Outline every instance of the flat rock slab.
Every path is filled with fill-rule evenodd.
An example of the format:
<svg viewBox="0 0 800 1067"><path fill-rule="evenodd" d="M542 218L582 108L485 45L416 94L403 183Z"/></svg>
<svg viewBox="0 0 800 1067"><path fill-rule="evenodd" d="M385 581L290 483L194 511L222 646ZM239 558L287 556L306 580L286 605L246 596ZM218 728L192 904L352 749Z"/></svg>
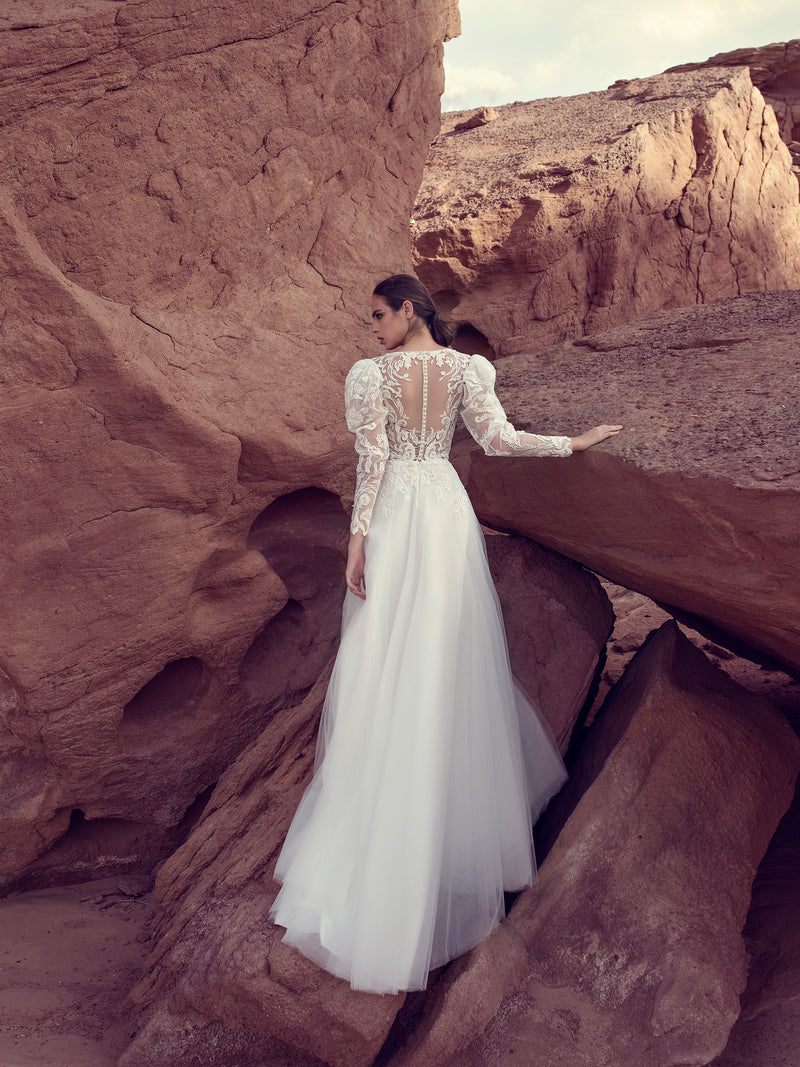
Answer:
<svg viewBox="0 0 800 1067"><path fill-rule="evenodd" d="M752 657L772 659L794 674L800 671L800 558L797 548L800 525L800 414L793 398L800 395L800 292L774 292L721 301L697 308L665 313L570 344L557 345L498 363L498 392L515 424L541 433L565 433L601 422L621 422L626 428L616 439L566 460L490 460L473 451L464 457L462 471L480 518L491 524L517 531L554 548L608 578L694 617L691 626L712 625L718 641L730 640Z"/></svg>

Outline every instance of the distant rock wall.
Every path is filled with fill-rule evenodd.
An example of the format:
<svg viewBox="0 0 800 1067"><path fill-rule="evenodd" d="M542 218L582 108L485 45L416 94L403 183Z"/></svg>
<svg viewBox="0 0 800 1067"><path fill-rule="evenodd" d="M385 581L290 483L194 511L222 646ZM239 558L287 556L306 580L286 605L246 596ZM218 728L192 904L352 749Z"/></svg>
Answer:
<svg viewBox="0 0 800 1067"><path fill-rule="evenodd" d="M774 110L782 138L792 153L794 173L800 174L800 39L794 39L784 43L777 43L759 47L738 49L730 52L720 53L701 63L686 64L671 68L667 73L693 71L711 67L747 67L753 84L760 90L765 100Z"/></svg>
<svg viewBox="0 0 800 1067"><path fill-rule="evenodd" d="M549 342L590 334L656 311L760 291L800 286L800 207L797 178L773 112L744 70L710 68L618 83L605 92L498 107L496 118L482 126L455 132L463 113L445 116L442 132L432 147L412 221L417 271L463 330L464 347L504 355L528 351Z"/></svg>
<svg viewBox="0 0 800 1067"><path fill-rule="evenodd" d="M430 139L438 130L442 41L458 30L455 0L420 0L410 14L403 0L316 5L307 0L204 0L188 6L175 0L80 0L72 5L34 0L23 13L0 15L0 416L3 598L0 602L0 744L3 812L0 887L35 881L38 857L61 838L61 851L42 860L46 878L70 877L70 839L94 825L93 858L82 873L151 867L192 804L279 709L301 701L328 660L338 635L347 516L341 503L352 491L352 440L345 431L341 398L344 374L354 360L372 350L363 322L371 288L387 271L410 266L408 219Z"/></svg>

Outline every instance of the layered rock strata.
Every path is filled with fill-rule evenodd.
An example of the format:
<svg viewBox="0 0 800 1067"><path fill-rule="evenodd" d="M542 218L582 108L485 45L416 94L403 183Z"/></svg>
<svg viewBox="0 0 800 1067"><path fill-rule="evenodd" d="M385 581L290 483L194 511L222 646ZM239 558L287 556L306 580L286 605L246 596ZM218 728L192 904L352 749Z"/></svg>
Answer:
<svg viewBox="0 0 800 1067"><path fill-rule="evenodd" d="M482 337L489 353L509 356L549 342L591 334L653 312L747 293L800 286L800 207L797 178L773 112L744 70L708 68L621 83L604 92L506 105L489 124L456 133L463 113L445 115L442 131L432 147L413 215L415 261L419 274L461 327L464 347L474 349Z"/></svg>
<svg viewBox="0 0 800 1067"><path fill-rule="evenodd" d="M284 710L220 780L197 827L163 867L157 881L159 912L148 974L132 995L132 1004L141 1011L141 1028L120 1067L154 1067L168 1060L173 1065L202 1062L214 1049L218 1061L251 1063L240 1058L244 1033L259 1062L326 1063L344 1067L367 1067L377 1055L404 1000L403 995L382 997L354 991L281 942L282 929L271 926L267 913L278 887L270 877L284 836L311 773L317 724L327 681L324 677L299 707ZM499 587L515 670L554 730L566 741L590 686L599 654L613 624L610 605L597 580L576 565L521 538L489 537L489 559Z"/></svg>
<svg viewBox="0 0 800 1067"><path fill-rule="evenodd" d="M755 870L791 797L800 761L800 743L783 717L767 704L735 684L667 623L649 639L613 692L567 788L577 803L540 872L540 881L519 899L502 928L444 975L428 1005L424 1024L390 1060L391 1067L512 1067L530 1064L632 1067L673 1067L677 1064L706 1065L720 1052L736 1019L747 972L742 932Z"/></svg>
<svg viewBox="0 0 800 1067"><path fill-rule="evenodd" d="M410 264L407 222L428 143L438 127L442 40L458 30L455 2L422 0L410 15L402 0L270 3L259 0L202 0L188 9L176 0L82 1L72 5L33 0L0 20L0 337L3 546L0 663L3 822L0 886L35 881L37 857L65 835L93 824L106 844L72 868L83 876L151 866L194 801L280 709L301 701L329 658L338 632L347 495L352 491L352 440L343 427L343 376L356 357L374 353L362 322L369 292L379 276ZM47 877L69 877L68 865L46 861Z"/></svg>
<svg viewBox="0 0 800 1067"><path fill-rule="evenodd" d="M497 390L517 424L541 432L566 432L603 421L625 424L619 438L566 461L489 460L465 447L462 470L480 518L502 528L516 530L575 559L608 578L684 613L696 628L705 625L713 640L782 666L796 676L800 670L800 569L796 544L800 521L800 466L797 456L800 422L793 398L800 389L797 337L800 330L800 292L775 292L722 301L696 309L664 313L605 333L501 361Z"/></svg>

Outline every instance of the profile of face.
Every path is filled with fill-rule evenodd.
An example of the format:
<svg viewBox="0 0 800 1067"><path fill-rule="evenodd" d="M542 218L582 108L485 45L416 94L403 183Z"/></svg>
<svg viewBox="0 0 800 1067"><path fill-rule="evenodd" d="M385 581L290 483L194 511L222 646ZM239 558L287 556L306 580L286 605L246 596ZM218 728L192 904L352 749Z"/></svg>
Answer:
<svg viewBox="0 0 800 1067"><path fill-rule="evenodd" d="M375 295L372 299L371 312L372 330L381 344L387 351L391 351L399 347L406 339L414 314L413 304L406 299L398 310L393 310L383 297Z"/></svg>

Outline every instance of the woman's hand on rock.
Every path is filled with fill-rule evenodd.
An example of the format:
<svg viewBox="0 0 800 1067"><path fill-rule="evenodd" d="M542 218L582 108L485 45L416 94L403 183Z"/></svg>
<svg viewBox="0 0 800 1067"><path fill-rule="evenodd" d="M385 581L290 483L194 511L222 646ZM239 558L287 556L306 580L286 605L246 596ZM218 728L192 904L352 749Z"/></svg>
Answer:
<svg viewBox="0 0 800 1067"><path fill-rule="evenodd" d="M571 438L572 452L583 451L609 438L616 436L623 428L621 425L616 425L602 424L588 430L576 437Z"/></svg>

